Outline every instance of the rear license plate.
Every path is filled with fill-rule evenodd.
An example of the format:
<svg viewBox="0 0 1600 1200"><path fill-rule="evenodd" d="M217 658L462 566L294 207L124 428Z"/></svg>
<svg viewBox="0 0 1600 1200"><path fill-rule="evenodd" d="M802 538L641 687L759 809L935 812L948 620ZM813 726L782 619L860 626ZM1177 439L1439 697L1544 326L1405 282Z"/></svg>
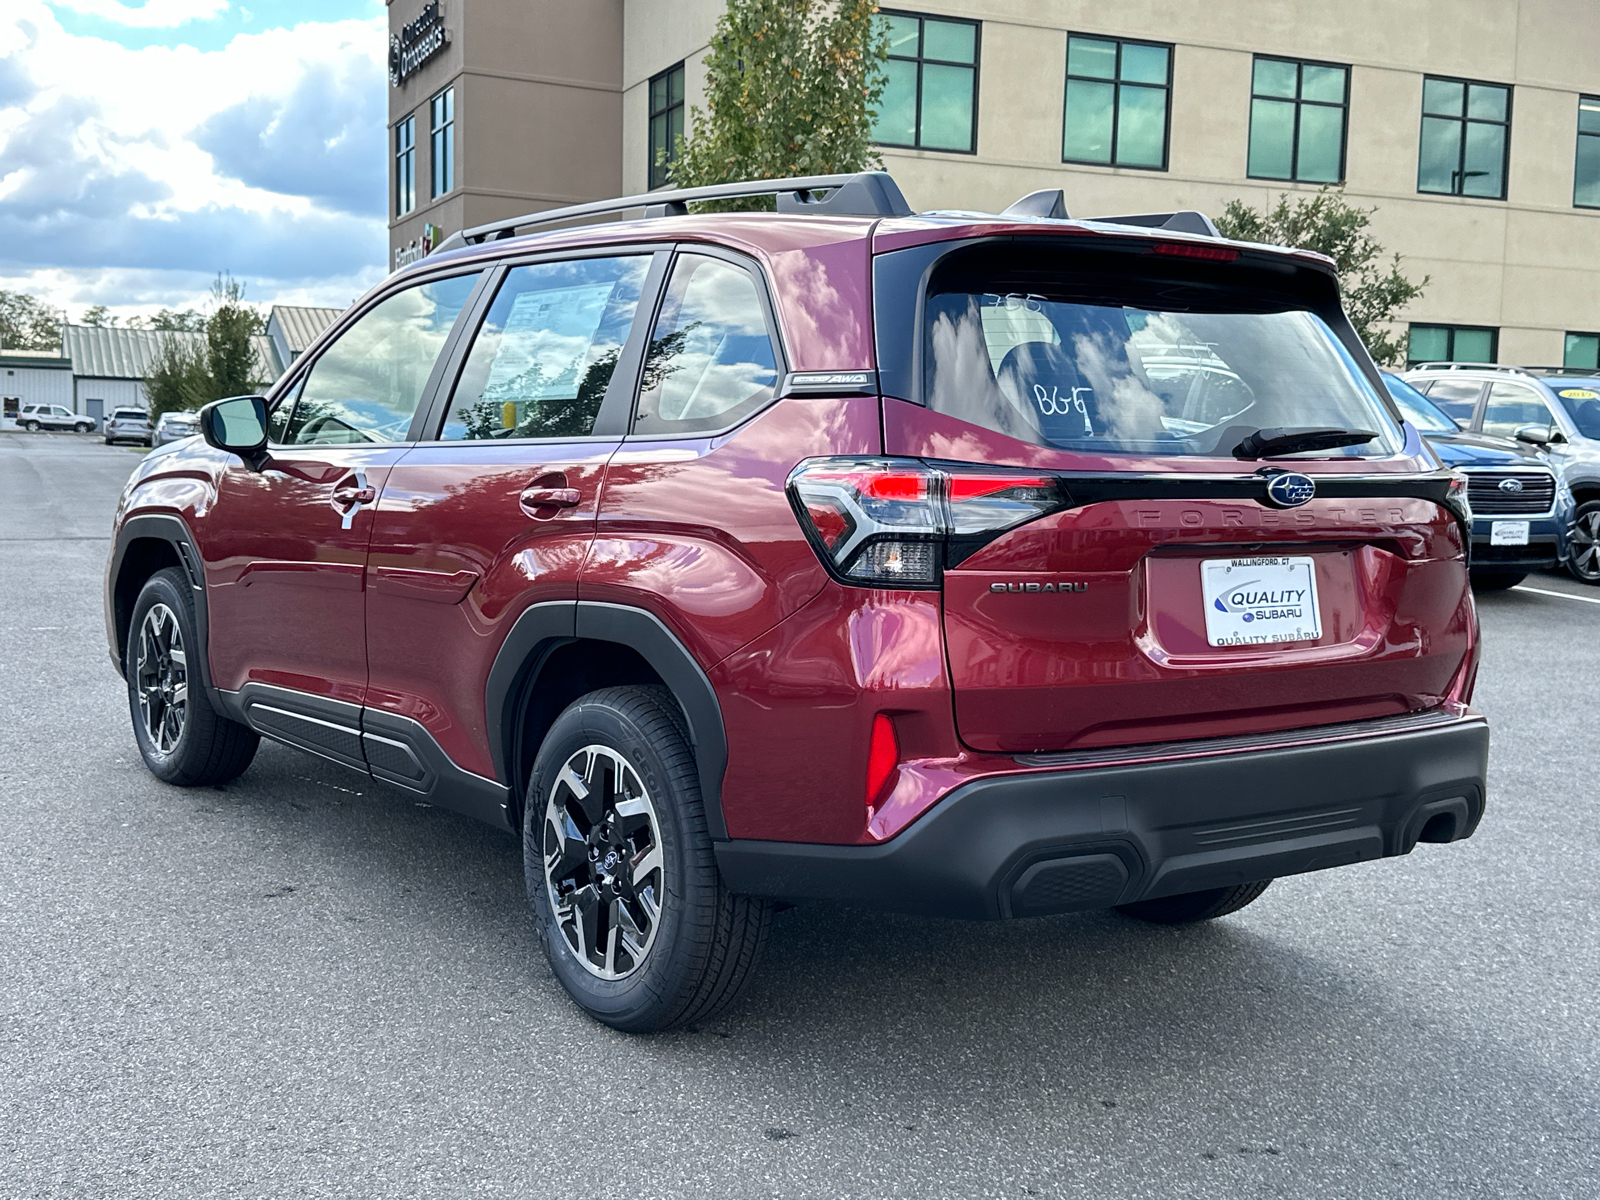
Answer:
<svg viewBox="0 0 1600 1200"><path fill-rule="evenodd" d="M1318 640L1322 634L1316 590L1315 560L1308 556L1294 557L1257 557L1202 561L1202 589L1208 641L1211 646L1245 645Z"/></svg>
<svg viewBox="0 0 1600 1200"><path fill-rule="evenodd" d="M1497 521L1492 524L1490 544L1495 546L1510 545L1525 545L1529 544L1530 522L1525 521Z"/></svg>

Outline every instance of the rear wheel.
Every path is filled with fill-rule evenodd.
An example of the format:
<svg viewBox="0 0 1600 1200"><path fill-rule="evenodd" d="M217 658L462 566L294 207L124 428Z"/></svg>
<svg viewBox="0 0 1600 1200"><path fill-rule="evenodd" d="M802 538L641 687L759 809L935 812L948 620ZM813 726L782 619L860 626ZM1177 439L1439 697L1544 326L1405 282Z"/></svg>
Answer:
<svg viewBox="0 0 1600 1200"><path fill-rule="evenodd" d="M1271 879L1246 884L1182 894L1118 906L1117 911L1125 915L1153 923L1182 924L1212 919L1236 912L1254 901L1270 886Z"/></svg>
<svg viewBox="0 0 1600 1200"><path fill-rule="evenodd" d="M1526 572L1506 571L1473 571L1471 575L1471 583L1474 588L1481 591L1493 591L1510 589L1526 579Z"/></svg>
<svg viewBox="0 0 1600 1200"><path fill-rule="evenodd" d="M215 785L231 781L248 768L260 740L254 731L215 712L190 665L190 657L204 652L196 635L192 593L181 570L170 567L153 575L142 588L133 610L124 662L131 716L140 753L150 771L165 782L183 786Z"/></svg>
<svg viewBox="0 0 1600 1200"><path fill-rule="evenodd" d="M1567 564L1569 572L1580 581L1591 584L1600 584L1600 500L1590 500L1578 506L1570 534L1570 550Z"/></svg>
<svg viewBox="0 0 1600 1200"><path fill-rule="evenodd" d="M27 432L38 433L41 429L41 424L35 420L31 420L23 422L23 427Z"/></svg>
<svg viewBox="0 0 1600 1200"><path fill-rule="evenodd" d="M709 1017L734 1000L752 975L770 923L771 903L730 894L720 878L706 826L695 764L680 711L669 693L657 687L617 687L590 693L572 704L552 725L534 763L523 818L525 875L544 948L555 976L575 1002L597 1020L625 1032L651 1032Z"/></svg>

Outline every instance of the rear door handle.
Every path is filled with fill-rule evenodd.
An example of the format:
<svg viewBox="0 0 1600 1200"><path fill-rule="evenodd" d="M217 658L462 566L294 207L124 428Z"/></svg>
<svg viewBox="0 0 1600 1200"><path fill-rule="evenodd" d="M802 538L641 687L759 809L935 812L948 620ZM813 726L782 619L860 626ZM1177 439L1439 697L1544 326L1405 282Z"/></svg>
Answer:
<svg viewBox="0 0 1600 1200"><path fill-rule="evenodd" d="M568 508L577 506L581 499L578 489L567 487L553 487L529 486L522 491L519 498L520 504L525 510L543 508Z"/></svg>

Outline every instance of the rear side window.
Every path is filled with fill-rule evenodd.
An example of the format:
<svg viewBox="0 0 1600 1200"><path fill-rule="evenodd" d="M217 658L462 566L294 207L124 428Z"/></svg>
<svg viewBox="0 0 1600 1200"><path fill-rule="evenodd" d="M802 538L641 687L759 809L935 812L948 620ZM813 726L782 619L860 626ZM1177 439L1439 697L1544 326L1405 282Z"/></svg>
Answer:
<svg viewBox="0 0 1600 1200"><path fill-rule="evenodd" d="M728 427L765 405L773 398L777 377L776 357L758 284L753 274L724 260L696 254L681 254L675 262L646 357L634 433L681 433L709 431Z"/></svg>
<svg viewBox="0 0 1600 1200"><path fill-rule="evenodd" d="M579 437L590 434L634 318L650 258L643 255L518 266L509 272L475 338L440 434L442 440Z"/></svg>
<svg viewBox="0 0 1600 1200"><path fill-rule="evenodd" d="M1471 424L1478 400L1483 390L1481 383L1475 381L1442 379L1434 382L1426 390L1427 397L1439 408L1464 428Z"/></svg>
<svg viewBox="0 0 1600 1200"><path fill-rule="evenodd" d="M982 256L968 253L936 272L928 289L923 332L924 396L932 409L1032 444L1098 454L1227 456L1249 432L1278 427L1326 427L1375 432L1377 436L1363 445L1320 452L1331 457L1395 454L1400 448L1399 430L1369 382L1327 324L1312 311L1274 307L1257 294L1234 294L1222 286L1071 269L1051 270L1048 263L1014 258L988 265Z"/></svg>
<svg viewBox="0 0 1600 1200"><path fill-rule="evenodd" d="M406 440L411 422L434 365L455 322L478 280L477 273L422 283L389 296L356 320L319 356L308 373L285 430L284 445L318 445L390 443Z"/></svg>

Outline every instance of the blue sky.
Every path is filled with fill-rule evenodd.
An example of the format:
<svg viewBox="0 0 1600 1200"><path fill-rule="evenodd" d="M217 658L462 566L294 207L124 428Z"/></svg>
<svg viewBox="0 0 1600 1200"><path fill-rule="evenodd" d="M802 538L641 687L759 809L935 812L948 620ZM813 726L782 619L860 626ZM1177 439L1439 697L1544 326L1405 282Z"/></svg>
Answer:
<svg viewBox="0 0 1600 1200"><path fill-rule="evenodd" d="M382 276L386 246L386 8L379 0L7 0L0 10L0 287L33 292L77 318L86 306L103 303L126 317L162 306L199 306L218 270L245 280L249 300L345 305Z"/></svg>

